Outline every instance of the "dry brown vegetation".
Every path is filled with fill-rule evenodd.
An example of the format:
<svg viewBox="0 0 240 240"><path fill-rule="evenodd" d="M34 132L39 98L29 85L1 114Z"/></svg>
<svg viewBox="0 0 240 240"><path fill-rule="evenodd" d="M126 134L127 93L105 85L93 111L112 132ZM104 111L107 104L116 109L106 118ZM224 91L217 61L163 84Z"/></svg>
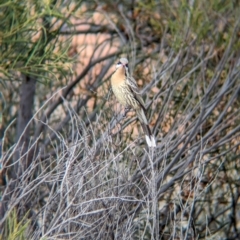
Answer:
<svg viewBox="0 0 240 240"><path fill-rule="evenodd" d="M0 5L1 26L0 30L1 54L0 58L1 110L0 122L1 134L1 196L0 209L1 239L180 239L236 239L240 238L240 89L240 26L239 17L240 7L238 1L177 0L149 1L96 1L92 2L70 1L20 1L4 1ZM109 80L115 64L120 56L128 57L133 75L142 89L142 93L147 106L150 123L157 140L157 149L148 149L139 124L133 112L127 112L127 118L111 92Z"/></svg>

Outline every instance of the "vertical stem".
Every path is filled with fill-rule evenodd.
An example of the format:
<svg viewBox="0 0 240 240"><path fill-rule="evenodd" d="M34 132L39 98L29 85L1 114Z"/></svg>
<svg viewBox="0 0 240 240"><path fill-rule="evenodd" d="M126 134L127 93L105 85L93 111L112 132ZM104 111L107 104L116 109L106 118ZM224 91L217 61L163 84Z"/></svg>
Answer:
<svg viewBox="0 0 240 240"><path fill-rule="evenodd" d="M157 240L159 239L159 211L158 206L157 189L157 180L156 173L154 167L153 156L154 148L150 148L149 153L150 151L150 159L149 157L151 164L151 168L152 182L151 180L152 186L151 188L152 192L152 211L153 223L152 230L153 228L152 235L151 239L154 240L154 239Z"/></svg>

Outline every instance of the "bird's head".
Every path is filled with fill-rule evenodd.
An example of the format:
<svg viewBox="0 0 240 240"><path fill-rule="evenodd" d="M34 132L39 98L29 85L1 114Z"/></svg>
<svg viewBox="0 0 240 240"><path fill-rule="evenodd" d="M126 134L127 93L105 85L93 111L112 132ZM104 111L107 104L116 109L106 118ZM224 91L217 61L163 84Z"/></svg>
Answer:
<svg viewBox="0 0 240 240"><path fill-rule="evenodd" d="M116 64L116 69L120 68L118 67L123 67L127 69L128 69L128 60L125 58L120 58L119 62Z"/></svg>

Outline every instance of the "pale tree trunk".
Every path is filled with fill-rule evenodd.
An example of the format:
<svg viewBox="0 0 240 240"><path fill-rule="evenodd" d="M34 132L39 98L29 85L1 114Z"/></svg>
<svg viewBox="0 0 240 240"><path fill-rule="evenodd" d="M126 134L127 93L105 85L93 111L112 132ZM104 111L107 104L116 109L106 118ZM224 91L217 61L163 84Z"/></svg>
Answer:
<svg viewBox="0 0 240 240"><path fill-rule="evenodd" d="M18 112L16 141L17 143L17 152L16 150L13 160L12 158L12 163L17 162L13 168L9 168L6 173L8 181L8 183L6 187L4 196L0 205L0 220L4 217L7 209L9 200L11 200L11 193L14 192L17 181L21 181L21 175L27 168L31 163L32 155L31 151L23 157L22 156L28 151L30 140L30 126L29 122L32 117L32 113L34 102L35 89L36 85L36 79L26 76L22 82L20 89L20 100ZM18 160L21 158L21 161Z"/></svg>
<svg viewBox="0 0 240 240"><path fill-rule="evenodd" d="M22 83L20 90L20 101L18 113L17 124L17 136L16 140L18 143L18 148L15 155L15 160L17 160L27 152L28 150L30 139L30 128L31 124L29 124L29 120L30 121L32 117L32 113L34 102L35 91L36 81L33 77L26 76ZM30 158L29 153L22 160L22 165L19 169L19 164L15 164L15 165L19 172L19 170L23 170L23 171L28 167L31 162Z"/></svg>

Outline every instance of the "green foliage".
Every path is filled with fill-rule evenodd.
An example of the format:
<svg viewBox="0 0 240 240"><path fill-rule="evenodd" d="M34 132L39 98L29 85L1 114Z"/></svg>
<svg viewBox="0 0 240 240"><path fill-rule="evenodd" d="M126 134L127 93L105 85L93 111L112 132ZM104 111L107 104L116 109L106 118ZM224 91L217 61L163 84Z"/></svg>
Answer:
<svg viewBox="0 0 240 240"><path fill-rule="evenodd" d="M141 15L140 19L147 19L152 26L152 34L160 34L159 37L161 37L165 30L169 35L168 40L169 45L177 50L184 46L188 46L194 40L198 41L199 43L204 42L208 44L215 42L219 46L225 45L233 33L234 27L233 21L239 13L238 10L240 4L236 1L227 0L229 1L213 0L214 1L203 0L187 1L189 0L173 1L164 0L159 2L155 1L146 1L142 0L137 2L137 10Z"/></svg>
<svg viewBox="0 0 240 240"><path fill-rule="evenodd" d="M5 225L4 231L2 237L0 234L0 239L3 240L23 240L27 239L27 230L29 226L30 222L26 217L24 217L19 221L17 217L17 213L16 209L13 209L9 214L6 220ZM27 216L28 212L27 214L24 216Z"/></svg>
<svg viewBox="0 0 240 240"><path fill-rule="evenodd" d="M42 81L53 78L64 77L69 71L69 63L71 62L67 54L70 42L68 38L60 38L59 32L64 23L66 27L70 23L68 20L69 16L64 13L66 11L66 7L50 4L51 1L46 1L43 3L36 1L11 1L5 0L0 6L0 19L1 23L0 36L0 40L1 44L0 49L0 63L1 67L0 70L5 80L20 80L16 75L18 72L30 76L35 76L38 80Z"/></svg>
<svg viewBox="0 0 240 240"><path fill-rule="evenodd" d="M1 91L5 104L4 114L2 116L2 123L1 128L4 130L11 122L16 123L13 119L16 118L19 107L19 90L23 79L30 77L41 84L36 84L36 101L40 106L49 90L50 86L64 85L63 80L72 75L72 65L75 59L69 56L69 49L71 46L72 35L62 36L61 29L67 29L72 26L70 19L73 14L81 3L80 0L75 6L75 8L69 8L71 1L54 1L50 0L42 1L36 1L26 0L22 1L14 0L3 0L0 4L0 19L1 23L0 32L0 78ZM13 143L16 139L16 132L11 132L8 136L7 145Z"/></svg>

